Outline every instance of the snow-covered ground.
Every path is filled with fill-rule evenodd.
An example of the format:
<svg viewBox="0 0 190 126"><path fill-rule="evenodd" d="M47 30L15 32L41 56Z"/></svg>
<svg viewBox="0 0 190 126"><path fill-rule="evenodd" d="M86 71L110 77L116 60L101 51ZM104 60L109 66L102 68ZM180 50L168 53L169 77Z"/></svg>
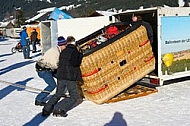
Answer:
<svg viewBox="0 0 190 126"><path fill-rule="evenodd" d="M132 99L108 104L98 105L90 101L84 101L80 104L68 112L68 116L66 118L62 117L55 117L51 115L46 118L41 116L42 107L34 105L35 96L40 92L35 90L29 90L8 85L14 83L20 85L24 85L38 89L43 89L46 85L43 80L38 77L34 68L35 61L39 58L40 54L40 46L37 53L31 53L32 59L23 59L22 53L18 53L12 54L10 49L15 46L18 41L14 39L10 39L5 41L0 41L0 126L39 126L84 126L190 126L190 82L189 80L159 87L157 86L158 92L147 96ZM2 81L10 82L10 84L2 83Z"/></svg>

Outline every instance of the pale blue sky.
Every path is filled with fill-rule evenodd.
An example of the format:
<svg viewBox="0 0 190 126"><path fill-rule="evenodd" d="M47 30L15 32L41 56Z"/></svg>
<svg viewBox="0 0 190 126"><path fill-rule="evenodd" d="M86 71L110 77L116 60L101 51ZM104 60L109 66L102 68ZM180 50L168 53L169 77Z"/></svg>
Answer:
<svg viewBox="0 0 190 126"><path fill-rule="evenodd" d="M184 50L189 49L190 49L190 16L186 17L185 16L181 17L176 16L174 17L162 17L161 20L162 27L161 28L161 39L162 43L161 46L161 53L163 54L171 52L175 52ZM166 44L166 41L179 41L179 43ZM181 41L184 40L183 42Z"/></svg>

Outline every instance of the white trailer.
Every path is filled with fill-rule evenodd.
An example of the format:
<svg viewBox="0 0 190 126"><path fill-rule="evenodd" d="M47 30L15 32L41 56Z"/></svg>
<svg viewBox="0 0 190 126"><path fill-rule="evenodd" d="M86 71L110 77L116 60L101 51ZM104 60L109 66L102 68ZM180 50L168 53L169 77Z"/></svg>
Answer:
<svg viewBox="0 0 190 126"><path fill-rule="evenodd" d="M154 54L156 59L156 68L153 72L146 76L143 80L147 80L152 84L160 86L164 84L164 82L170 80L189 76L190 74L190 19L190 8L188 7L157 7L153 8L149 8L145 9L133 10L114 15L117 21L123 21L121 22L130 21L133 14L137 14L142 16L143 20L147 21L148 22L152 25L154 33L154 41L153 46L152 44Z"/></svg>
<svg viewBox="0 0 190 126"><path fill-rule="evenodd" d="M64 36L66 39L66 37L71 35L73 36L78 40L82 38L107 25L111 23L113 23L113 21L115 21L114 17L110 16L101 16L97 17L93 17L79 18L67 19L54 21L52 20L47 21L43 21L40 23L41 35L42 53L43 53L52 46L54 46L57 44L57 40L56 40L58 36Z"/></svg>
<svg viewBox="0 0 190 126"><path fill-rule="evenodd" d="M9 29L6 29L6 36L7 36L11 38L20 38L20 35L19 35L22 29L20 28L13 28Z"/></svg>

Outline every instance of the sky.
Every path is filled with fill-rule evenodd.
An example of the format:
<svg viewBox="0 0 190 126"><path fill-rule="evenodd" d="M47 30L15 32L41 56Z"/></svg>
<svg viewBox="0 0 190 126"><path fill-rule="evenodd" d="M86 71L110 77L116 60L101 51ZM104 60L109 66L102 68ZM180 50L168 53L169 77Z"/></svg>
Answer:
<svg viewBox="0 0 190 126"><path fill-rule="evenodd" d="M190 38L189 34L190 24L190 17L186 16L171 16L169 17L162 17L161 20L161 43L162 41L161 49L161 53L163 54L168 53L181 51L189 49L190 45Z"/></svg>
<svg viewBox="0 0 190 126"><path fill-rule="evenodd" d="M6 40L0 40L0 109L0 126L68 126L189 126L190 124L190 80L186 80L179 82L174 82L171 84L158 87L157 86L158 92L145 96L128 100L121 101L113 103L98 105L90 101L86 100L82 102L78 102L71 110L67 112L68 114L67 118L61 117L55 117L51 115L47 117L41 117L42 106L34 106L35 97L39 93L38 89L43 90L46 86L45 82L37 76L37 74L34 68L35 62L41 55L40 51L41 47L37 45L38 53L31 53L32 59L23 59L23 54L19 52L12 54L10 49L17 44L18 40L14 39L8 39ZM53 91L50 96L54 93L56 91ZM10 85L14 84L14 86ZM26 87L25 89L22 87Z"/></svg>

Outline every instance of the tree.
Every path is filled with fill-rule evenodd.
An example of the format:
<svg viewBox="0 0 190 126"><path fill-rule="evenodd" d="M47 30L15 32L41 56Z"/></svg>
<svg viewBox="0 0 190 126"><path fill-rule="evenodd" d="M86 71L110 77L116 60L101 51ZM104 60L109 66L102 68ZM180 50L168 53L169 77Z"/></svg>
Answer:
<svg viewBox="0 0 190 126"><path fill-rule="evenodd" d="M189 7L189 0L184 0L185 4L184 3L184 7Z"/></svg>
<svg viewBox="0 0 190 126"><path fill-rule="evenodd" d="M22 24L23 25L25 23L24 14L22 10L23 9L18 9L16 10L16 14L15 27L19 28L19 26L20 28Z"/></svg>
<svg viewBox="0 0 190 126"><path fill-rule="evenodd" d="M4 20L5 19L6 21L10 20L10 13L7 11L5 14Z"/></svg>

